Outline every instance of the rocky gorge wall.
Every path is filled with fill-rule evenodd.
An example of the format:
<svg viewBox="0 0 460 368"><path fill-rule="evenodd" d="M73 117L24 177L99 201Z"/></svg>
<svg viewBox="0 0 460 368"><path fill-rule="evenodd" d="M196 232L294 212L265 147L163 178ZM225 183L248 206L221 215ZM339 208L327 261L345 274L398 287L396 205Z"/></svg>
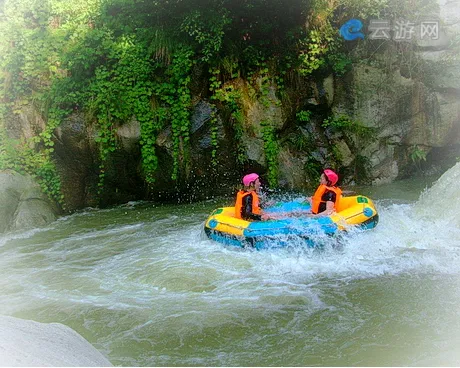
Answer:
<svg viewBox="0 0 460 368"><path fill-rule="evenodd" d="M55 130L53 157L61 178L66 212L90 206L106 206L142 199L151 199L159 201L205 199L218 194L230 195L238 184L242 174L248 171L258 171L266 183L269 177L267 124L276 137L277 183L280 188L302 190L316 184L315 169L340 161L337 168L341 175L343 184L353 184L364 180L373 184L387 183L412 174L418 169L442 171L453 165L460 152L460 65L446 62L452 55L452 43L458 38L460 19L460 2L440 0L438 11L431 16L441 22L441 32L438 40L401 44L389 41L380 44L367 40L360 41L351 52L355 61L345 76L324 75L313 78L288 75L282 93L272 78L255 77L252 81L237 77L223 86L239 91L242 120L240 131L236 131L235 118L225 106L211 103L207 83L198 78L193 82L189 159L176 180L172 180L173 144L171 128L165 128L156 136L155 146L159 164L153 187L146 185L141 168L141 125L135 118L116 128L117 150L111 154L107 163L104 191L98 194L99 153L96 141L97 129L78 109ZM44 128L43 120L30 104L21 114L10 117L6 124L7 133L13 138L30 137ZM345 115L373 131L375 136L354 134L324 126L324 120L332 114L338 116ZM216 139L219 147L215 165L212 155L212 139ZM308 111L308 119L299 119L298 111Z"/></svg>

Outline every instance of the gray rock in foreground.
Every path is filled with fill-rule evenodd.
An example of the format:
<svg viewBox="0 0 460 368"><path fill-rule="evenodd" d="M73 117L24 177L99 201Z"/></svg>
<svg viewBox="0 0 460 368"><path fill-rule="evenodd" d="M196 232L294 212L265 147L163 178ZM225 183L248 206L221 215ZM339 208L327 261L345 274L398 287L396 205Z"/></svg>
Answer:
<svg viewBox="0 0 460 368"><path fill-rule="evenodd" d="M84 338L72 329L60 323L53 323L47 324L5 316L0 316L0 366L12 366L16 367L21 366L59 366L63 367L68 366L113 366L110 362Z"/></svg>

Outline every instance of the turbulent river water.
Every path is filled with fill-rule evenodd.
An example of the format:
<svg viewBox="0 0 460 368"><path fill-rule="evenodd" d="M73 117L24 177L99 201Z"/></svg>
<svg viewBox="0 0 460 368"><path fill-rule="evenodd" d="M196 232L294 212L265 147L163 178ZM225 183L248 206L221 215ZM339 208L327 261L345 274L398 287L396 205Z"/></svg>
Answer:
<svg viewBox="0 0 460 368"><path fill-rule="evenodd" d="M130 366L377 366L460 365L460 198L460 162L435 182L408 181L381 187L362 188L360 192L374 198L381 220L375 229L364 232L351 232L338 248L332 243L319 250L294 247L288 249L253 251L226 247L205 238L202 230L204 221L213 208L230 203L228 198L188 205L158 206L145 202L137 202L107 210L87 210L60 219L47 228L7 234L0 237L0 314L46 322L58 322L68 325L87 339L115 365Z"/></svg>

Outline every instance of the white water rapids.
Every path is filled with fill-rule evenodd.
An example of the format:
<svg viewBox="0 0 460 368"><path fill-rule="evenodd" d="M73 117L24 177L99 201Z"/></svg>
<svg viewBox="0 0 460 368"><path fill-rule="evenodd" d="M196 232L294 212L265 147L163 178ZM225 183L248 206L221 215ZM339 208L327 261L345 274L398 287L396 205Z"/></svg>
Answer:
<svg viewBox="0 0 460 368"><path fill-rule="evenodd" d="M61 219L45 229L6 234L0 237L0 314L43 322L60 322L76 330L104 354L114 365L139 366L257 366L436 365L460 365L460 223L460 163L448 171L416 201L395 199L389 194L375 199L381 220L375 229L365 232L353 232L343 239L340 249L329 245L320 250L294 247L280 250L254 251L225 247L204 237L202 230L204 220L213 209L229 202L213 201L190 205L156 206L150 203L132 203L109 210L88 210Z"/></svg>

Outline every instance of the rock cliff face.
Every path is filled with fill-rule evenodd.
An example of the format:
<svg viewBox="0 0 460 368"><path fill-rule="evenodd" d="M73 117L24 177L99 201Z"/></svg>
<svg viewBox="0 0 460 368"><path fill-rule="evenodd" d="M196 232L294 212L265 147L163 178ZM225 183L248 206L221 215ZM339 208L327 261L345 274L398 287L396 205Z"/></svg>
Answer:
<svg viewBox="0 0 460 368"><path fill-rule="evenodd" d="M438 0L439 12L433 14L433 19L438 20L441 27L439 40L419 45L418 56L429 65L432 72L428 85L432 87L434 99L438 107L439 119L442 124L432 127L441 131L445 140L436 142L429 153L428 158L433 166L444 168L452 166L452 162L460 157L460 62L459 58L460 22L460 0Z"/></svg>
<svg viewBox="0 0 460 368"><path fill-rule="evenodd" d="M180 170L178 180L172 181L173 143L171 128L165 128L156 137L156 152L161 169L156 172L154 186L146 186L142 173L140 142L141 126L134 118L115 129L118 150L110 156L106 167L105 188L103 194L98 194L99 153L95 140L96 128L77 111L57 128L54 157L61 177L66 209L71 211L88 206L116 204L139 199L154 199L165 201L179 197L183 199L203 199L216 194L229 194L233 192L242 174L249 170L259 172L266 181L268 168L266 149L267 139L263 126L270 125L277 142L278 185L282 187L297 190L316 183L315 170L337 160L343 184L363 179L365 166L368 181L376 184L389 182L413 173L415 169L432 168L442 171L453 165L460 152L460 64L452 61L451 43L460 33L460 1L440 0L438 11L430 18L440 22L439 39L427 41L422 40L405 43L386 42L379 46L368 40L361 41L354 51L355 61L350 71L343 76L328 75L316 78L286 77L286 87L281 94L274 80L255 76L251 82L238 77L229 82L229 87L239 91L239 105L242 122L238 122L225 105L208 99L203 81L192 81L200 88L193 92L189 161ZM9 135L16 138L32 136L45 125L31 107L22 115L12 118L6 125ZM343 114L375 131L375 137L341 132L324 126L324 119L333 114L339 116ZM218 143L218 154L213 165L213 139ZM308 111L309 119L298 119L297 111ZM213 110L218 121L211 124Z"/></svg>
<svg viewBox="0 0 460 368"><path fill-rule="evenodd" d="M96 207L100 205L107 205L121 203L141 198L144 194L144 186L138 170L140 164L139 127L137 121L131 121L119 128L117 132L120 148L112 157L108 165L105 185L108 189L100 202L98 198L99 151L95 138L97 134L96 128L87 122L82 114L76 113L60 124L55 133L55 147L54 157L61 178L66 210L72 211L86 207Z"/></svg>

